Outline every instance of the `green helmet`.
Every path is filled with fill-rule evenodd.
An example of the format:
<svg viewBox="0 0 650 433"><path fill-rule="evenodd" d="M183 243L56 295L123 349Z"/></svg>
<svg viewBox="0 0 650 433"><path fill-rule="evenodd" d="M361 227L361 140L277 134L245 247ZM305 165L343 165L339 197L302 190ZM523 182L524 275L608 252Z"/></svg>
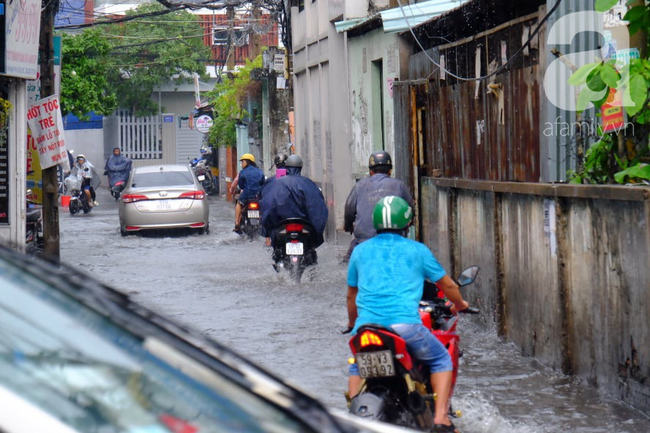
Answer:
<svg viewBox="0 0 650 433"><path fill-rule="evenodd" d="M373 214L373 223L376 230L395 229L393 230L403 229L409 226L413 215L412 210L407 201L397 196L388 196L379 200L375 207Z"/></svg>

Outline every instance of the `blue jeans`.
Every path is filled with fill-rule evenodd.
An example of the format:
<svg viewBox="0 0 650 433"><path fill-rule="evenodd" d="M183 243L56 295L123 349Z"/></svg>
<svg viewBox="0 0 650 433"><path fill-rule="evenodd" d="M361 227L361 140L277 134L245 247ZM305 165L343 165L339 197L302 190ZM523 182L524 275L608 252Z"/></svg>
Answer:
<svg viewBox="0 0 650 433"><path fill-rule="evenodd" d="M390 326L394 331L404 339L411 355L421 363L428 366L431 374L452 371L453 367L451 357L443 344L422 324L397 324ZM359 372L356 363L350 365L349 371L350 375L358 376Z"/></svg>

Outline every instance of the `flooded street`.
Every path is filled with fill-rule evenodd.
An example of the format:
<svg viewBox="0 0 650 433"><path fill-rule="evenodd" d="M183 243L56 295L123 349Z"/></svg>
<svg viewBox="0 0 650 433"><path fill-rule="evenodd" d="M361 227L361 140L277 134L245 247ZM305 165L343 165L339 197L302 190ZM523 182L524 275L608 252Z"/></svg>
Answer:
<svg viewBox="0 0 650 433"><path fill-rule="evenodd" d="M345 266L340 264L339 256L346 246L323 245L318 249L319 265L306 272L299 286L271 268L271 252L260 239L250 242L233 233L234 206L222 199L211 197L210 234L176 233L122 237L119 232L117 204L102 186L98 192L99 206L87 215L71 215L61 207L61 259L132 296L134 300L190 326L227 345L334 408L345 409L344 391L347 385L348 338L339 332L347 326ZM599 394L595 389L544 367L533 359L520 356L515 346L497 339L495 332L463 315L459 328L465 355L461 360L458 384L455 391L454 408L464 413L456 423L465 432L650 432L650 420L642 414Z"/></svg>

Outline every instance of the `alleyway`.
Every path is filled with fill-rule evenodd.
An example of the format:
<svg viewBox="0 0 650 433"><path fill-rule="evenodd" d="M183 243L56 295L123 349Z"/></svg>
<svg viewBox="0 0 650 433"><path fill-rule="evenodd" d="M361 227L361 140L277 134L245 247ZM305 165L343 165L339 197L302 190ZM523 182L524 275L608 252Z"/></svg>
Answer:
<svg viewBox="0 0 650 433"><path fill-rule="evenodd" d="M340 334L347 322L345 303L345 267L339 263L339 256L344 248L326 244L319 248L319 266L299 286L272 270L269 250L264 247L261 239L251 243L232 233L234 210L232 205L222 199L211 197L211 233L207 236L186 233L121 237L118 228L117 205L102 186L98 194L99 206L89 214L72 216L61 208L61 256L63 260L131 295L136 301L162 312L228 345L333 407L345 410L346 365L348 337ZM598 394L594 389L543 367L533 359L521 357L514 345L501 342L492 331L464 316L459 326L464 354L453 406L465 414L457 423L464 433L495 432L579 432L590 433L650 431L650 421L641 414Z"/></svg>

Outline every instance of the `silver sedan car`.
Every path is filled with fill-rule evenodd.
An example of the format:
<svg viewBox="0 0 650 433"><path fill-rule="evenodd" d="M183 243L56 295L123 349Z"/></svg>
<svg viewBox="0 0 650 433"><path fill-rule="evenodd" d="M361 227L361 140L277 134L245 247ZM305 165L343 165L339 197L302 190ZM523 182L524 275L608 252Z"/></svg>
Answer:
<svg viewBox="0 0 650 433"><path fill-rule="evenodd" d="M189 166L178 164L162 164L153 166L138 167L133 170L122 193L119 208L120 231L123 236L143 230L156 229L190 228L198 230L200 234L207 234L209 230L209 206L206 193Z"/></svg>

